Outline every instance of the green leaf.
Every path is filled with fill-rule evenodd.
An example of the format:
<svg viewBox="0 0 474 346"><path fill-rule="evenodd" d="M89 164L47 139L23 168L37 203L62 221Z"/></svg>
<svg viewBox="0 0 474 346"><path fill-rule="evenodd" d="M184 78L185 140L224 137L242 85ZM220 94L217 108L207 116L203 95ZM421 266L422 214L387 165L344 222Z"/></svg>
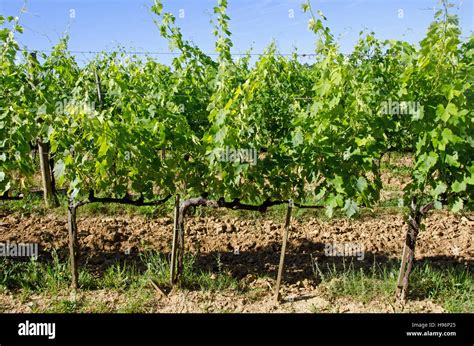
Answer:
<svg viewBox="0 0 474 346"><path fill-rule="evenodd" d="M450 118L452 116L457 114L457 108L454 104L450 103L449 102L445 109L442 105L438 105L437 110L436 112L438 117L444 122L447 122Z"/></svg>
<svg viewBox="0 0 474 346"><path fill-rule="evenodd" d="M343 200L341 195L336 195L332 193L327 197L327 198L325 202L326 206L326 214L328 217L332 217L333 215L334 209L337 207L342 206Z"/></svg>
<svg viewBox="0 0 474 346"><path fill-rule="evenodd" d="M458 198L454 204L453 204L451 209L452 211L452 212L456 213L463 209L464 205L463 200L460 198Z"/></svg>
<svg viewBox="0 0 474 346"><path fill-rule="evenodd" d="M345 204L343 209L344 209L346 214L349 218L351 217L358 212L358 206L356 202L350 199L346 199Z"/></svg>
<svg viewBox="0 0 474 346"><path fill-rule="evenodd" d="M344 182L342 177L338 175L336 175L336 177L330 181L331 183L335 188L338 193L342 193L346 192L344 190L343 184Z"/></svg>
<svg viewBox="0 0 474 346"><path fill-rule="evenodd" d="M331 88L331 83L329 80L325 79L318 84L314 87L314 90L322 97L324 97L328 92Z"/></svg>
<svg viewBox="0 0 474 346"><path fill-rule="evenodd" d="M356 185L358 190L361 192L365 191L365 190L367 187L368 186L367 181L364 177L359 177Z"/></svg>
<svg viewBox="0 0 474 346"><path fill-rule="evenodd" d="M451 186L452 191L456 193L458 193L466 190L466 182L464 181L455 181Z"/></svg>
<svg viewBox="0 0 474 346"><path fill-rule="evenodd" d="M334 211L334 207L330 205L328 205L325 210L325 214L328 218L332 218Z"/></svg>
<svg viewBox="0 0 474 346"><path fill-rule="evenodd" d="M325 20L327 20L327 19L322 12L323 11L318 10L317 12L319 16Z"/></svg>
<svg viewBox="0 0 474 346"><path fill-rule="evenodd" d="M435 197L436 197L445 192L446 192L447 188L447 185L445 183L441 182L439 183L438 183L435 189L431 191L431 195Z"/></svg>
<svg viewBox="0 0 474 346"><path fill-rule="evenodd" d="M423 160L421 165L422 171L426 173L427 172L435 165L437 161L439 156L438 155L436 152L431 151L428 155L424 154L420 158Z"/></svg>
<svg viewBox="0 0 474 346"><path fill-rule="evenodd" d="M455 141L455 137L451 129L447 128L444 128L442 132L442 136L444 140L448 143L450 142L454 142Z"/></svg>
<svg viewBox="0 0 474 346"><path fill-rule="evenodd" d="M298 128L293 134L292 141L293 146L296 147L302 144L303 144L303 134L301 130L301 129Z"/></svg>
<svg viewBox="0 0 474 346"><path fill-rule="evenodd" d="M155 2L153 6L152 5L152 10L155 14L160 15L161 15L163 8L163 4L159 1L155 0Z"/></svg>
<svg viewBox="0 0 474 346"><path fill-rule="evenodd" d="M456 152L452 155L447 154L445 160L448 165L455 167L460 167L460 164L458 160L458 153Z"/></svg>
<svg viewBox="0 0 474 346"><path fill-rule="evenodd" d="M73 164L74 160L73 156L69 154L70 155L67 155L64 159L64 164L67 166Z"/></svg>
<svg viewBox="0 0 474 346"><path fill-rule="evenodd" d="M65 164L63 160L59 160L55 162L55 163L53 171L55 179L60 180L61 180L61 182L65 172Z"/></svg>
<svg viewBox="0 0 474 346"><path fill-rule="evenodd" d="M98 153L99 157L105 156L106 155L109 148L109 146L107 142L107 140L105 136L101 136L98 141L99 146L100 145Z"/></svg>
<svg viewBox="0 0 474 346"><path fill-rule="evenodd" d="M222 126L217 132L214 137L214 141L218 144L223 144L225 136L226 136L227 132L227 126Z"/></svg>

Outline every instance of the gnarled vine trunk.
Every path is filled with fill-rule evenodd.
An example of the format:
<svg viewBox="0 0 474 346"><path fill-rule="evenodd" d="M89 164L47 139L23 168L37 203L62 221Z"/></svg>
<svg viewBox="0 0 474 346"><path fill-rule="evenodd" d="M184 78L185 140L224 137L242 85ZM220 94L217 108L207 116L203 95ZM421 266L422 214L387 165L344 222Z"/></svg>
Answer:
<svg viewBox="0 0 474 346"><path fill-rule="evenodd" d="M403 250L400 269L397 284L396 297L402 302L406 300L408 294L409 282L409 278L414 266L416 241L425 215L432 207L432 203L428 204L423 207L418 206L416 198L413 198L410 205L410 213L407 220L408 227Z"/></svg>

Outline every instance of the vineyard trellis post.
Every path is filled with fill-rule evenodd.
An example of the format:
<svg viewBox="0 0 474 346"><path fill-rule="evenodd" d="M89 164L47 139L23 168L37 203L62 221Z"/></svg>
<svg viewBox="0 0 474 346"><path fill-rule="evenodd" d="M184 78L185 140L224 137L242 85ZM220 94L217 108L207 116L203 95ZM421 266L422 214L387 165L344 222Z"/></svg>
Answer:
<svg viewBox="0 0 474 346"><path fill-rule="evenodd" d="M293 201L290 199L288 202L287 212L286 217L282 242L282 245L279 265L276 284L275 288L274 299L277 304L280 299L280 295L279 293L281 281L283 275L285 255L288 238L291 221L291 214L293 206Z"/></svg>
<svg viewBox="0 0 474 346"><path fill-rule="evenodd" d="M187 209L185 206L185 202L180 202L178 206L178 210L176 238L176 266L175 283L181 276L183 271L184 261L184 242L185 214Z"/></svg>
<svg viewBox="0 0 474 346"><path fill-rule="evenodd" d="M79 248L77 234L78 231L77 226L76 213L79 205L69 196L68 205L68 224L69 246L70 267L71 273L71 285L73 289L78 289L78 268L79 252Z"/></svg>
<svg viewBox="0 0 474 346"><path fill-rule="evenodd" d="M51 170L50 165L50 161L49 144L38 140L38 151L40 163L40 168L41 172L43 189L44 193L44 201L47 207L57 206L58 204L53 187Z"/></svg>
<svg viewBox="0 0 474 346"><path fill-rule="evenodd" d="M175 198L174 216L173 233L170 266L170 281L173 285L176 281L176 260L178 240L179 224L179 215L180 201L180 197L178 193Z"/></svg>

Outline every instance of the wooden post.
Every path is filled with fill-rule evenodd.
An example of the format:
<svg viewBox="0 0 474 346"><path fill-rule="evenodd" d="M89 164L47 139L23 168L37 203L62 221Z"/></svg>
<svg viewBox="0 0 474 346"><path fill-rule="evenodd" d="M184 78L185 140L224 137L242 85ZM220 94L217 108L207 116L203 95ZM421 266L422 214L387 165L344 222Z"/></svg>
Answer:
<svg viewBox="0 0 474 346"><path fill-rule="evenodd" d="M68 222L69 244L70 268L72 276L72 281L71 285L73 289L77 289L79 285L78 284L78 268L79 250L77 238L77 227L76 216L77 206L72 199L69 199L68 208Z"/></svg>
<svg viewBox="0 0 474 346"><path fill-rule="evenodd" d="M176 274L175 281L178 281L183 272L184 264L184 243L185 221L185 216L187 208L184 202L180 204L178 210L177 226L176 243Z"/></svg>
<svg viewBox="0 0 474 346"><path fill-rule="evenodd" d="M176 281L176 265L177 243L178 241L179 217L180 197L178 193L175 198L174 219L173 238L172 242L172 246L170 266L170 281L173 285Z"/></svg>
<svg viewBox="0 0 474 346"><path fill-rule="evenodd" d="M408 294L409 278L414 264L415 254L415 245L413 242L413 246L408 248L407 255L407 261L405 273L404 273L402 281L402 286L400 292L399 297L401 301L406 301L407 295Z"/></svg>
<svg viewBox="0 0 474 346"><path fill-rule="evenodd" d="M42 178L44 197L45 204L49 207L57 205L57 203L54 192L52 183L50 166L49 153L49 147L48 143L43 143L42 141L38 141L38 150L40 162L40 166Z"/></svg>
<svg viewBox="0 0 474 346"><path fill-rule="evenodd" d="M405 240L405 243L404 243L402 255L400 268L398 277L397 282L397 290L400 290L402 287L402 281L405 274L406 265L407 255L407 240Z"/></svg>
<svg viewBox="0 0 474 346"><path fill-rule="evenodd" d="M283 275L285 255L288 238L289 231L291 220L291 214L293 205L293 201L290 199L288 203L284 232L283 236L281 252L278 272L274 298L275 302L278 303L280 299L280 295L279 292L282 276Z"/></svg>
<svg viewBox="0 0 474 346"><path fill-rule="evenodd" d="M100 83L101 83L100 78L97 72L97 70L94 71L95 76L95 80L96 84L98 98L99 104L102 105L102 93Z"/></svg>

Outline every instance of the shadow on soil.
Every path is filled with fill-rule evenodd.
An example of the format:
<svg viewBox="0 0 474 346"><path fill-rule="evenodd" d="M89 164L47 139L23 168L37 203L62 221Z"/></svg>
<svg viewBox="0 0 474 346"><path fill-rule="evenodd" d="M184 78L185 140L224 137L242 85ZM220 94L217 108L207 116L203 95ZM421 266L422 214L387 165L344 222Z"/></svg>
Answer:
<svg viewBox="0 0 474 346"><path fill-rule="evenodd" d="M323 274L329 273L346 272L349 270L370 272L376 265L380 270L398 271L400 263L399 259L381 253L365 252L363 259L359 260L357 256L352 257L328 256L324 254L325 244L320 242L303 242L296 246L289 244L285 258L284 282L288 284L295 284L299 281L306 279L317 283L318 272ZM249 251L242 251L238 254L233 252L214 252L193 254L195 261L193 266L194 270L216 273L223 271L229 273L235 278L239 280L249 275L260 277L276 278L280 256L280 243L272 243L268 246L261 247L257 250ZM86 268L92 272L99 274L103 273L111 266L119 264L133 264L140 270L146 270L146 264L136 250L127 255L122 252L100 252L88 253L86 249L82 249L82 254L80 260L80 268ZM451 268L462 267L467 268L470 272L474 272L474 261L463 259L462 262L454 257L448 256L434 256L415 261L415 268L427 263L435 270L444 271ZM68 248L63 248L58 250L59 257L65 261L68 257ZM50 253L45 253L39 257L48 262L51 257ZM167 258L171 257L169 253L162 253Z"/></svg>

